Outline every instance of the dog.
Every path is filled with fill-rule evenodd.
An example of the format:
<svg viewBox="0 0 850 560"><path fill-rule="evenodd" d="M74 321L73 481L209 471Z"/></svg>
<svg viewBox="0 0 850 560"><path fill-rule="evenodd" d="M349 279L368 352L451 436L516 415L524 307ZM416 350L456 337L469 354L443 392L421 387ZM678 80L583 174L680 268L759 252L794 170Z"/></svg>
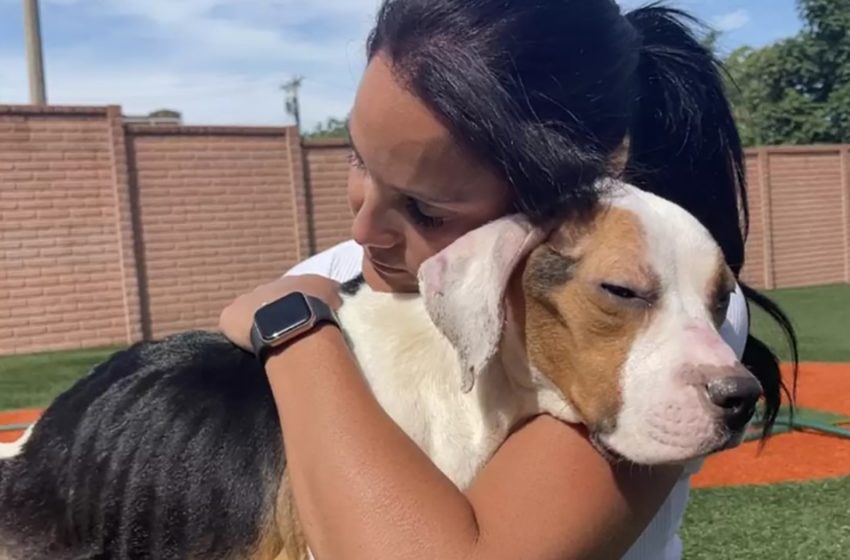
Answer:
<svg viewBox="0 0 850 560"><path fill-rule="evenodd" d="M742 365L720 331L736 283L719 247L698 220L676 205L619 181L605 180L601 204L584 217L537 228L518 215L499 219L472 231L424 263L419 272L419 295L375 293L360 278L343 285L339 317L346 337L377 400L403 430L459 488L465 489L514 427L537 414L549 414L565 422L585 425L595 445L611 459L648 465L688 461L738 444L762 391L757 379ZM286 468L286 456L275 405L261 364L216 333L192 332L135 345L112 356L58 398L0 467L0 554L14 560L89 558L228 558L298 560L311 556L294 511Z"/></svg>

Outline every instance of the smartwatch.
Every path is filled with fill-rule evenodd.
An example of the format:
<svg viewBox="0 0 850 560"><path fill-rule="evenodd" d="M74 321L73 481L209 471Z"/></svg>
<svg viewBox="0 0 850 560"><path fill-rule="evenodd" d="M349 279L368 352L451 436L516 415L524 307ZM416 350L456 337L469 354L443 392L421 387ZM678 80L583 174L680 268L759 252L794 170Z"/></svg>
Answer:
<svg viewBox="0 0 850 560"><path fill-rule="evenodd" d="M333 310L325 303L319 299L299 292L294 292L263 306L255 313L253 325L251 331L251 342L255 355L264 363L271 351L312 330L321 323L329 323L339 326L339 322Z"/></svg>

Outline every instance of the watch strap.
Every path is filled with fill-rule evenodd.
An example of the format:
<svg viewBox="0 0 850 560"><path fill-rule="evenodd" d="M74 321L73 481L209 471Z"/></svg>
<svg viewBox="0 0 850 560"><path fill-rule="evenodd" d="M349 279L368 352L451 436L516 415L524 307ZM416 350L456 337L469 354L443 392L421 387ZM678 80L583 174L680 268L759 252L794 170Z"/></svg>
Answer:
<svg viewBox="0 0 850 560"><path fill-rule="evenodd" d="M255 322L252 326L250 333L250 340L255 356L264 362L269 348L263 339Z"/></svg>
<svg viewBox="0 0 850 560"><path fill-rule="evenodd" d="M305 297L314 313L315 323L314 327L320 323L328 322L338 326L339 323L336 314L330 306L320 299L312 296L306 295Z"/></svg>

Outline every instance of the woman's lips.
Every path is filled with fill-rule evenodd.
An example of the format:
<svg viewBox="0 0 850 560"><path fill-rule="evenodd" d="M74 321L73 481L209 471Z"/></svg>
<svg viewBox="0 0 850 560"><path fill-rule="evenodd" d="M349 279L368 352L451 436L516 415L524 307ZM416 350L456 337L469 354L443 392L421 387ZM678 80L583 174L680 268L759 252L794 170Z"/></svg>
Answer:
<svg viewBox="0 0 850 560"><path fill-rule="evenodd" d="M388 265L370 258L369 259L370 262L375 269L381 272L396 275L403 274L407 274L407 271L405 269Z"/></svg>

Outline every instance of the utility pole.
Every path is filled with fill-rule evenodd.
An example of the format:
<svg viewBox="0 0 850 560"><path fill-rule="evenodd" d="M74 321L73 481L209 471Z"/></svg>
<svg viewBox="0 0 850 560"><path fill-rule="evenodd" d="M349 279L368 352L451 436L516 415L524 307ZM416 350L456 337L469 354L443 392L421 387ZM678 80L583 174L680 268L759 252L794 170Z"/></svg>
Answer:
<svg viewBox="0 0 850 560"><path fill-rule="evenodd" d="M44 57L41 50L41 19L38 12L38 0L24 0L24 33L26 37L27 53L27 66L29 70L30 86L30 102L34 105L47 105L47 89L44 82Z"/></svg>
<svg viewBox="0 0 850 560"><path fill-rule="evenodd" d="M288 114L293 117L298 131L300 134L301 128L300 108L299 99L299 91L304 78L300 76L296 76L281 86L281 88L286 94L285 105L285 109Z"/></svg>
<svg viewBox="0 0 850 560"><path fill-rule="evenodd" d="M30 100L33 105L47 105L41 33L38 0L23 0L26 46L28 63L30 94Z"/></svg>
<svg viewBox="0 0 850 560"><path fill-rule="evenodd" d="M302 136L299 93L303 80L303 76L296 76L283 84L280 89L286 93L285 104L285 111L294 119L297 137L301 147L300 154L303 183L304 205L303 209L306 220L306 248L310 256L316 253L316 234L313 195L310 174L310 167L307 157L307 152L304 148L304 140ZM298 228L296 228L296 237L300 252L301 242L298 236ZM297 209L299 205L297 199L294 202L293 207Z"/></svg>

